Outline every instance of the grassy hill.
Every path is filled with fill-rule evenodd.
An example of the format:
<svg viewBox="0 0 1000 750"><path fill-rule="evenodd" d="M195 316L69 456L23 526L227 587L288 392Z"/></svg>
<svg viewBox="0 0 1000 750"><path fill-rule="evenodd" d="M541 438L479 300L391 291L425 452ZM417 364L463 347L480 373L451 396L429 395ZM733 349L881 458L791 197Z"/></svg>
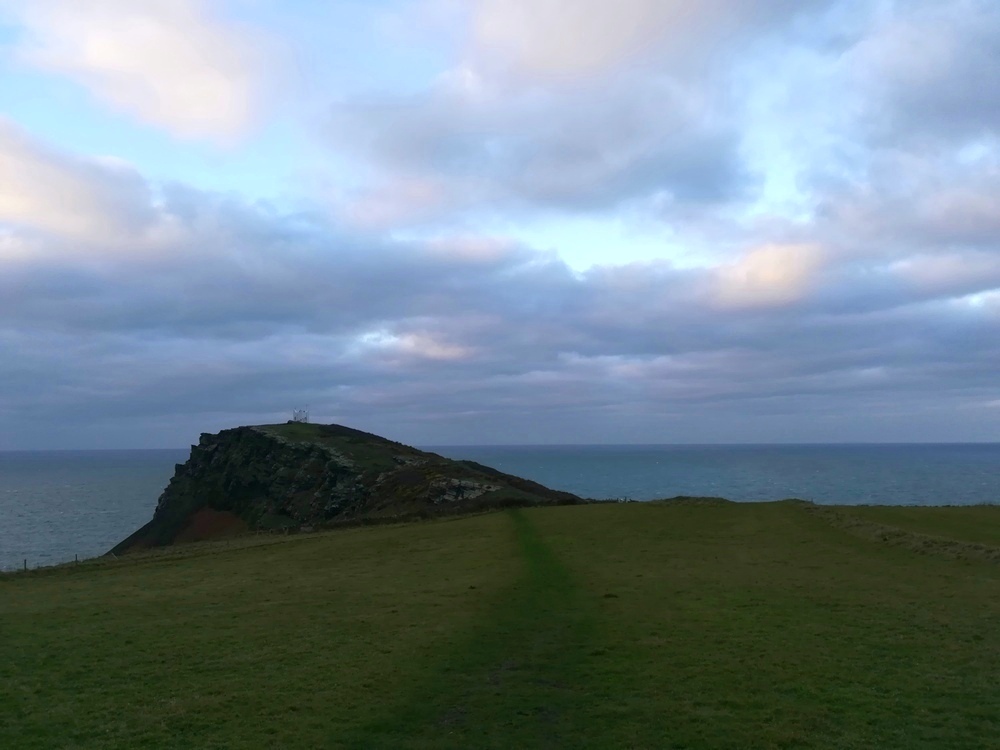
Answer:
<svg viewBox="0 0 1000 750"><path fill-rule="evenodd" d="M96 563L0 577L0 748L674 748L986 748L1000 738L1000 567L992 556L1000 508L818 510L800 502L766 504L682 503L540 507L406 525L348 529L310 535L195 544ZM948 544L926 545L940 527Z"/></svg>

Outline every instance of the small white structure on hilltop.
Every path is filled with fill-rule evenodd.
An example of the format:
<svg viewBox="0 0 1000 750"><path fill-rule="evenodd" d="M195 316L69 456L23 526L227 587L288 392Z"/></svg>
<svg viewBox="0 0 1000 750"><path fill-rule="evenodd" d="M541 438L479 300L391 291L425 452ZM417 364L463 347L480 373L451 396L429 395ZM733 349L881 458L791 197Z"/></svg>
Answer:
<svg viewBox="0 0 1000 750"><path fill-rule="evenodd" d="M308 409L294 409L292 415L292 422L299 423L309 423L309 416Z"/></svg>

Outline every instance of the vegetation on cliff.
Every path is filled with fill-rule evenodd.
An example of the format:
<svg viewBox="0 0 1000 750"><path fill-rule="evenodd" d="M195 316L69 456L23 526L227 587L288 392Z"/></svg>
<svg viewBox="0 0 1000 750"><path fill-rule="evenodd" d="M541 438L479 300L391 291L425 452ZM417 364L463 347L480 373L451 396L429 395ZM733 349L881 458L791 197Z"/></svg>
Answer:
<svg viewBox="0 0 1000 750"><path fill-rule="evenodd" d="M180 542L204 540L256 530L315 528L362 521L398 520L473 512L491 508L576 503L580 498L471 462L455 461L349 427L291 422L286 424L234 428L215 434L203 434L185 464L180 464L159 501L152 520L111 550L116 554Z"/></svg>

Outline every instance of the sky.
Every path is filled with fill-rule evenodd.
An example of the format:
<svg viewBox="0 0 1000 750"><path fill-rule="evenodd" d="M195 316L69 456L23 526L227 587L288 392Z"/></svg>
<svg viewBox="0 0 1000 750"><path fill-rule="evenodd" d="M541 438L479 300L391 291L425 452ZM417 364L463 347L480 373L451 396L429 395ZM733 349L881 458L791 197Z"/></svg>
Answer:
<svg viewBox="0 0 1000 750"><path fill-rule="evenodd" d="M345 0L0 0L0 449L180 447L227 426L285 421L300 407L315 421L343 423L412 444L931 442L1000 441L1000 3L992 0Z"/></svg>

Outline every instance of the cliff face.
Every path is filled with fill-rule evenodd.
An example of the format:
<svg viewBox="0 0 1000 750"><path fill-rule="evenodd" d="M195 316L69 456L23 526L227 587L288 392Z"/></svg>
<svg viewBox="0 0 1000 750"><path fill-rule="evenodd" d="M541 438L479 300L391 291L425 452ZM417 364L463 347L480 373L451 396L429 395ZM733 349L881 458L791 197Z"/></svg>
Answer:
<svg viewBox="0 0 1000 750"><path fill-rule="evenodd" d="M247 531L321 526L366 519L426 517L514 505L561 504L580 502L580 498L470 462L454 461L340 425L287 424L237 428L214 434L203 434L185 464L180 464L159 501L152 520L111 550L115 555L133 550L216 537Z"/></svg>

